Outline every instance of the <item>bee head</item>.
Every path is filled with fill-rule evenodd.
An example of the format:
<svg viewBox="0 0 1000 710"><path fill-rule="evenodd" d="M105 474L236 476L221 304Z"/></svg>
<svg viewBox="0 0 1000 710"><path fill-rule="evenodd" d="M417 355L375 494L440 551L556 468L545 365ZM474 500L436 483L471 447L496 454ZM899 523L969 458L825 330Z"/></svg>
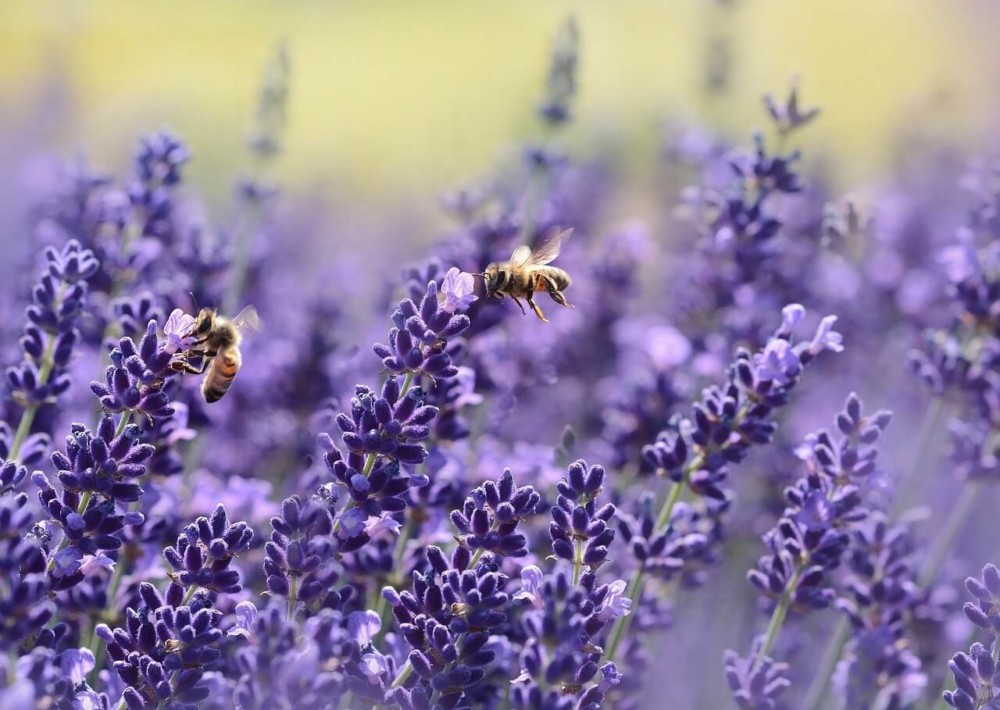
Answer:
<svg viewBox="0 0 1000 710"><path fill-rule="evenodd" d="M487 297L493 297L498 291L502 290L508 281L508 275L505 269L502 268L501 264L495 262L488 265L483 274L486 290Z"/></svg>
<svg viewBox="0 0 1000 710"><path fill-rule="evenodd" d="M193 330L193 335L200 338L208 335L215 328L216 312L214 309L206 308L202 308L195 322Z"/></svg>

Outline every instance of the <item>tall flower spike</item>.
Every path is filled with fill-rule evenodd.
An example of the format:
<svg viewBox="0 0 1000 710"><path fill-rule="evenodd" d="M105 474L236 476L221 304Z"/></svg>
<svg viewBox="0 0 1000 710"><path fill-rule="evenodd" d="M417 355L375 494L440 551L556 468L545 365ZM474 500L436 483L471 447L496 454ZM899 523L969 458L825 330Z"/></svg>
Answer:
<svg viewBox="0 0 1000 710"><path fill-rule="evenodd" d="M603 487L605 476L604 468L600 466L587 467L586 461L580 460L570 465L567 471L567 478L558 484L559 495L550 512L552 519L549 530L555 556L573 563L575 577L579 578L579 570L583 565L595 572L606 560L609 547L616 533L607 525L616 512L615 506L609 503L598 508L595 502Z"/></svg>
<svg viewBox="0 0 1000 710"><path fill-rule="evenodd" d="M282 503L281 514L271 518L272 534L265 547L264 569L268 591L274 595L286 597L293 608L298 602L308 607L328 595L341 574L334 560L339 551L338 539L333 535L334 521L331 511L321 498L315 496L303 502L297 497L288 498Z"/></svg>
<svg viewBox="0 0 1000 710"><path fill-rule="evenodd" d="M12 398L27 411L22 415L22 428L26 422L29 429L34 418L34 413L40 405L53 402L70 387L70 379L67 369L75 345L80 337L76 324L85 307L88 291L87 280L97 272L99 264L92 251L82 248L78 241L71 240L60 251L50 247L45 252L46 263L44 273L32 290L32 304L26 310L27 324L19 343L24 354L23 363L7 369L7 381ZM14 458L18 458L26 431L19 432L19 440L14 443L15 450L10 452Z"/></svg>
<svg viewBox="0 0 1000 710"><path fill-rule="evenodd" d="M769 628L759 647L745 661L732 651L726 654L726 672L737 703L744 707L754 707L754 693L766 679L758 675L763 667L771 662L770 654L789 610L793 608L803 611L823 609L833 602L836 596L830 574L840 566L849 548L851 531L867 518L869 511L864 507L859 483L874 469L875 451L858 451L859 442L875 443L889 420L888 412L878 412L871 423L863 414L860 400L852 393L835 420L843 440L835 444L826 431L809 437L813 450L805 475L784 491L786 507L775 527L762 537L769 552L761 557L756 568L748 573L748 580L761 594L775 601ZM777 693L765 693L760 703L771 702ZM834 451L841 453L840 463L836 462Z"/></svg>

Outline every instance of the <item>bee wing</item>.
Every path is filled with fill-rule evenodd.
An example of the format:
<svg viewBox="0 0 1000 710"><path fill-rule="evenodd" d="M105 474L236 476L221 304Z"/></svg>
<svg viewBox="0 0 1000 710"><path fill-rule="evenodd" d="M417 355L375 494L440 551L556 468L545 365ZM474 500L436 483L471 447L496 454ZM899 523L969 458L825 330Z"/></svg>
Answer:
<svg viewBox="0 0 1000 710"><path fill-rule="evenodd" d="M232 323L243 333L250 333L259 331L261 325L261 321L257 312L253 306L246 306L232 319Z"/></svg>
<svg viewBox="0 0 1000 710"><path fill-rule="evenodd" d="M510 261L513 267L525 266L531 260L532 254L530 247L523 245L516 248L511 257Z"/></svg>
<svg viewBox="0 0 1000 710"><path fill-rule="evenodd" d="M532 252L527 264L532 265L544 265L553 261L560 253L562 242L569 237L573 230L571 228L555 233L551 232L543 238L537 249Z"/></svg>

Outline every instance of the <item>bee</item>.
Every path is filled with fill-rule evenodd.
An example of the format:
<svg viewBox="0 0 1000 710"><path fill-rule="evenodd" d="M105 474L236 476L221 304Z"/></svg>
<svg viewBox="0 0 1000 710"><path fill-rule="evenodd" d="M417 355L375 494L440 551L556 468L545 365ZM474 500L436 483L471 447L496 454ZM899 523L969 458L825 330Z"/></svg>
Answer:
<svg viewBox="0 0 1000 710"><path fill-rule="evenodd" d="M566 307L571 307L563 293L571 284L571 279L565 270L547 265L559 255L562 242L573 232L571 228L545 237L535 251L525 245L519 246L508 261L490 263L483 274L487 297L496 298L503 302L505 295L510 296L526 315L526 310L518 298L525 298L528 304L541 321L548 322L541 309L533 300L534 292L546 291L555 302Z"/></svg>
<svg viewBox="0 0 1000 710"><path fill-rule="evenodd" d="M195 338L195 344L186 351L176 367L191 374L205 374L201 389L205 401L213 404L226 394L242 364L242 354L239 347L244 333L259 330L260 321L256 311L252 306L248 306L232 319L219 316L214 308L202 308L189 332L190 336ZM189 357L200 359L199 366L193 366L188 361Z"/></svg>

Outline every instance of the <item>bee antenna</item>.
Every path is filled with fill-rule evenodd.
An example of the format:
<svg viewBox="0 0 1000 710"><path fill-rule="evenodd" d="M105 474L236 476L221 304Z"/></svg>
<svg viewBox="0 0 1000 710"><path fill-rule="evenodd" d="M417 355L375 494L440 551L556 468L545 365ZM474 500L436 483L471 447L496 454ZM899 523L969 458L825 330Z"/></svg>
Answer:
<svg viewBox="0 0 1000 710"><path fill-rule="evenodd" d="M199 311L198 306L197 300L193 292L194 291L189 291L189 295L191 296L191 300L193 307L194 312L195 311Z"/></svg>

